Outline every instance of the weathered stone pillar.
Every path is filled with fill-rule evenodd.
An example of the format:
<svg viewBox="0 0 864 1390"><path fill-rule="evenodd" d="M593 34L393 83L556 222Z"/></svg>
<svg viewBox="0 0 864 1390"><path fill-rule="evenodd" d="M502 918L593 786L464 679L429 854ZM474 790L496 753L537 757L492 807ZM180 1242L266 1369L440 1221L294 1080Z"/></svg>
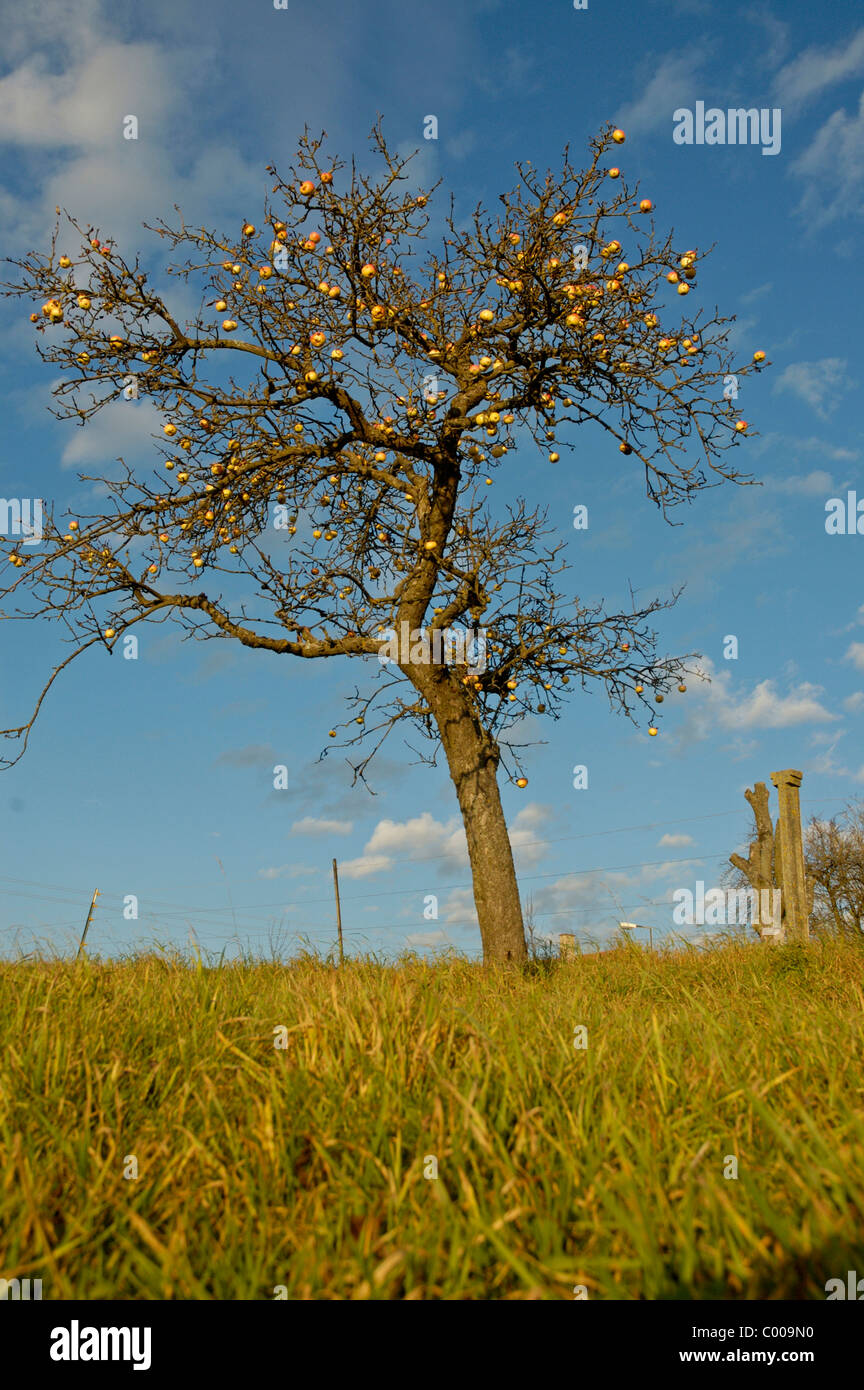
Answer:
<svg viewBox="0 0 864 1390"><path fill-rule="evenodd" d="M559 936L559 958L562 960L573 959L575 952L575 937L573 934L561 933Z"/></svg>
<svg viewBox="0 0 864 1390"><path fill-rule="evenodd" d="M802 780L802 773L792 768L771 773L771 779L778 792L779 812L775 843L781 852L775 855L775 867L781 892L787 940L802 940L809 937L809 903L804 861L800 811L799 790Z"/></svg>

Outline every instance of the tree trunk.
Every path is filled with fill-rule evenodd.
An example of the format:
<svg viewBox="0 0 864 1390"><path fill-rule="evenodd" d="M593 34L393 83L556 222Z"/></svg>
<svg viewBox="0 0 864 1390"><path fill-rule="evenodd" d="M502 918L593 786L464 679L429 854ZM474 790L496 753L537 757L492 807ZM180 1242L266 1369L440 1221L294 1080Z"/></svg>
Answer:
<svg viewBox="0 0 864 1390"><path fill-rule="evenodd" d="M519 964L527 959L522 913L512 851L497 784L497 770L500 758L498 746L481 725L470 695L439 667L406 669L406 673L426 699L437 725L462 814L472 873L473 891L482 941L484 963Z"/></svg>

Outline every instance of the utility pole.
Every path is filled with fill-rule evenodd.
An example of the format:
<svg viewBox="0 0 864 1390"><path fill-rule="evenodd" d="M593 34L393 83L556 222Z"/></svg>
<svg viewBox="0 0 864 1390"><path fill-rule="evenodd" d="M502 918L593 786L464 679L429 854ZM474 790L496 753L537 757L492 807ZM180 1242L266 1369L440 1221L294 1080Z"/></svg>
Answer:
<svg viewBox="0 0 864 1390"><path fill-rule="evenodd" d="M81 955L84 945L87 933L92 917L96 903L96 899L99 895L99 889L94 891L78 950L76 957L76 962Z"/></svg>
<svg viewBox="0 0 864 1390"><path fill-rule="evenodd" d="M335 857L332 862L336 902L339 957L339 961L340 967L344 965L344 956L341 913L338 878L337 861Z"/></svg>

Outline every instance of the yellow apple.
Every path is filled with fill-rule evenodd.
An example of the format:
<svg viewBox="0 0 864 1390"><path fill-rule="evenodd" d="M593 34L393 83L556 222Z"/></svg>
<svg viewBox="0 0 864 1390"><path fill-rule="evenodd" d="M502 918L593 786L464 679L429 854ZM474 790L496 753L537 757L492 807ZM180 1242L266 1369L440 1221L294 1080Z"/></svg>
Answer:
<svg viewBox="0 0 864 1390"><path fill-rule="evenodd" d="M232 332L236 330L238 326L237 321L229 318L222 321L222 328L224 332Z"/></svg>
<svg viewBox="0 0 864 1390"><path fill-rule="evenodd" d="M360 273L361 277L365 279L371 279L377 274L376 266L372 263L367 263L362 266Z"/></svg>
<svg viewBox="0 0 864 1390"><path fill-rule="evenodd" d="M246 237L250 237L255 234L255 230L254 224L248 223L243 226L243 235Z"/></svg>
<svg viewBox="0 0 864 1390"><path fill-rule="evenodd" d="M331 358L337 361L341 361L344 357L344 353L339 349L334 349L331 353Z"/></svg>
<svg viewBox="0 0 864 1390"><path fill-rule="evenodd" d="M60 267L66 269L70 267L72 263L70 258L66 255L62 255L59 259L58 263Z"/></svg>
<svg viewBox="0 0 864 1390"><path fill-rule="evenodd" d="M104 634L105 638L110 640L116 635L116 631L111 627L105 628Z"/></svg>
<svg viewBox="0 0 864 1390"><path fill-rule="evenodd" d="M658 729L655 727L650 727L648 731L649 735L654 736L658 735Z"/></svg>
<svg viewBox="0 0 864 1390"><path fill-rule="evenodd" d="M649 199L645 198L640 201L639 206L640 212L645 213L651 212L653 208L653 202Z"/></svg>
<svg viewBox="0 0 864 1390"><path fill-rule="evenodd" d="M748 422L742 419L736 422L735 428L736 432L743 433L748 429Z"/></svg>
<svg viewBox="0 0 864 1390"><path fill-rule="evenodd" d="M164 426L163 429L164 434L169 437L173 437L177 432L177 427L173 424L169 423Z"/></svg>
<svg viewBox="0 0 864 1390"><path fill-rule="evenodd" d="M87 310L91 307L91 301L89 297L83 294L82 294L77 297L77 304L80 309Z"/></svg>
<svg viewBox="0 0 864 1390"><path fill-rule="evenodd" d="M757 350L753 355L753 361L757 363L763 362L766 358L765 352L761 350Z"/></svg>
<svg viewBox="0 0 864 1390"><path fill-rule="evenodd" d="M619 144L624 143L625 139L626 139L625 132L619 128L616 128L612 133L611 137L614 142Z"/></svg>
<svg viewBox="0 0 864 1390"><path fill-rule="evenodd" d="M617 167L613 167L608 170L608 176L614 179L620 177L620 168Z"/></svg>
<svg viewBox="0 0 864 1390"><path fill-rule="evenodd" d="M522 777L516 780L516 784L520 789L524 789L528 784L528 779Z"/></svg>
<svg viewBox="0 0 864 1390"><path fill-rule="evenodd" d="M314 182L310 180L304 180L299 186L299 191L302 196L306 197L311 196L315 188Z"/></svg>

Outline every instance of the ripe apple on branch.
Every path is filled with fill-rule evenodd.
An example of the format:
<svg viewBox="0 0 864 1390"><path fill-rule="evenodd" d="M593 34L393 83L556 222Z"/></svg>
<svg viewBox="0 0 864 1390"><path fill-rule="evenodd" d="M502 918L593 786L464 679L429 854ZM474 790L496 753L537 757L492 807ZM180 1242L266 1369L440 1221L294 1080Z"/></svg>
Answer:
<svg viewBox="0 0 864 1390"><path fill-rule="evenodd" d="M696 289L697 251L678 252L644 215L653 205L604 161L625 134L609 128L592 141L588 165L540 176L526 165L494 215L478 206L468 229L448 219L449 234L437 251L427 243L429 193L408 190L408 160L391 155L378 125L371 138L383 169L373 180L324 155L324 138L304 137L287 178L277 174L260 214L239 224L237 238L181 225L148 228L188 258L167 271L200 287L200 311L186 323L113 243L89 238L72 216L56 226L50 250L15 261L20 277L3 292L44 305L34 317L39 355L61 373L54 414L83 423L120 396L129 373L164 416L152 474L122 468L106 485L112 507L58 527L49 513L40 553L11 553L15 571L4 592L18 605L29 594L33 618L58 614L75 637L75 651L51 673L30 721L4 733L26 745L42 700L61 670L91 646L145 621L172 618L196 637L230 639L283 658L377 657L384 631L484 626L488 667L478 676L462 665L401 660L353 695L346 743L366 742L354 775L364 779L370 758L395 726L412 721L443 751L463 815L486 962L520 962L526 957L519 893L496 774L515 757L510 732L527 713L556 719L572 690L603 687L613 706L631 718L682 679L687 657L660 657L650 619L678 595L610 612L564 591L563 542L526 499L499 515L486 489L497 469L567 464L580 425L608 442L609 463L642 470L647 495L664 513L716 481L749 482L723 455L746 440L723 408L723 377L762 369L765 353L732 368L725 320L690 313L674 286ZM257 587L259 611L247 613L249 580ZM511 781L527 786L516 755Z"/></svg>

